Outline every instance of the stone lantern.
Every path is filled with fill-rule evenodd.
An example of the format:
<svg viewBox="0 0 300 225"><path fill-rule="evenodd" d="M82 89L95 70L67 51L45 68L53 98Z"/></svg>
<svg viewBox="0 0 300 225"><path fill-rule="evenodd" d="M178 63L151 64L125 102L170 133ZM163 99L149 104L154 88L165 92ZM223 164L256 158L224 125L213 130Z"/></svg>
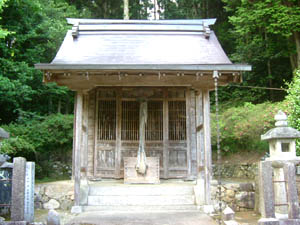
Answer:
<svg viewBox="0 0 300 225"><path fill-rule="evenodd" d="M274 195L276 204L280 204L275 207L275 211L276 217L280 218L281 217L285 218L288 213L288 207L286 203L288 202L287 195L286 185L284 181L285 179L282 164L288 162L296 163L300 162L300 157L296 157L296 139L300 137L300 132L294 128L288 127L287 118L286 113L279 111L274 117L276 121L275 125L276 127L270 130L265 134L261 136L261 140L267 140L269 143L269 149L270 157L265 159L267 161L271 161L273 169L273 175Z"/></svg>
<svg viewBox="0 0 300 225"><path fill-rule="evenodd" d="M286 114L282 111L278 111L278 112L274 117L276 121L275 125L276 127L270 130L265 134L261 136L261 140L267 140L269 143L269 147L270 157L265 160L300 160L300 157L296 157L296 139L300 137L300 132L294 128L288 127L287 118Z"/></svg>

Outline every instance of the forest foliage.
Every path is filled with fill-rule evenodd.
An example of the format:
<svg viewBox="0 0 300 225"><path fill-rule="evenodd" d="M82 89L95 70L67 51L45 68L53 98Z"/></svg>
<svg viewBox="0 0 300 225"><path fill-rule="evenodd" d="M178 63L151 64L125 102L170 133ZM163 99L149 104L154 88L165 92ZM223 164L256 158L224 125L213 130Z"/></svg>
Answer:
<svg viewBox="0 0 300 225"><path fill-rule="evenodd" d="M26 154L38 161L41 152L71 149L72 137L71 116L73 109L73 93L64 87L59 87L54 84L42 84L42 73L34 68L34 64L51 62L59 47L69 26L66 21L66 17L88 18L123 19L123 0L1 0L0 5L0 125L5 127L13 136L2 149L13 155ZM293 78L293 71L300 65L300 4L299 0L198 0L157 0L160 10L160 19L188 19L217 18L217 22L213 29L216 33L224 49L233 62L247 63L253 65L253 70L244 74L244 81L241 86L255 86L273 88L292 88L291 84L287 85ZM231 85L220 88L220 96L221 105L224 109L221 116L224 148L246 148L235 144L233 137L244 143L259 132L263 132L268 127L272 126L271 118L277 106L274 102L283 100L286 95L286 91L238 87ZM154 7L150 0L129 0L129 7L130 19L147 19L149 10ZM247 132L248 127L252 125L246 118L249 116L260 124L253 133ZM270 110L271 114L261 115L256 114L255 110L263 112ZM234 126L236 121L245 121L244 125ZM300 118L295 110L293 122ZM293 91L288 92L297 100L297 96ZM228 102L237 108L227 108ZM55 143L45 143L46 138ZM253 143L253 149L258 146ZM255 108L254 104L261 103ZM52 140L51 133L56 139ZM61 144L57 139L63 140ZM66 121L65 127L62 121ZM67 143L65 138L69 138Z"/></svg>

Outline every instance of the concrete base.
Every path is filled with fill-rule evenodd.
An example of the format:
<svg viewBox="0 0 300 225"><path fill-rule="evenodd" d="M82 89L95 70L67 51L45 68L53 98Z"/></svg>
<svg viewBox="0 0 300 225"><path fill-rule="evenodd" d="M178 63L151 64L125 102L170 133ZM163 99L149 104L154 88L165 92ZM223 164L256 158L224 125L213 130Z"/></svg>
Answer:
<svg viewBox="0 0 300 225"><path fill-rule="evenodd" d="M178 212L174 213L166 212L156 213L146 212L148 213L143 212L123 213L115 213L117 212L109 213L101 213L97 212L91 213L84 213L77 216L66 224L68 225L91 224L98 225L96 224L115 225L151 225L212 225L218 225L215 221L204 213L196 212Z"/></svg>

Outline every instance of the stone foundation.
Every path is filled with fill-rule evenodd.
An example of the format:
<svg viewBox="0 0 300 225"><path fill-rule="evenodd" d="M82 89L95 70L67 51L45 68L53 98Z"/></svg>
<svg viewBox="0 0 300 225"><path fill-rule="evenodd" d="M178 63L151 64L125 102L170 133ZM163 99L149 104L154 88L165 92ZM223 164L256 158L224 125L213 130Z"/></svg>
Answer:
<svg viewBox="0 0 300 225"><path fill-rule="evenodd" d="M245 179L249 179L254 180L256 176L258 173L258 164L256 163L250 164L246 163L248 164L224 164L220 165L220 171L218 171L218 167L214 165L213 168L213 176L216 177L220 176L221 174L221 178L230 178Z"/></svg>
<svg viewBox="0 0 300 225"><path fill-rule="evenodd" d="M221 188L221 195L223 203L230 207L231 208L236 212L253 210L254 209L255 201L255 187L254 183L245 183L247 182L237 183L238 182L233 183L225 182L227 183L222 183ZM215 180L212 184L212 192L211 190L213 202L216 204L216 201L218 198L217 182Z"/></svg>
<svg viewBox="0 0 300 225"><path fill-rule="evenodd" d="M61 181L57 182L39 184L35 184L35 209L50 209L50 208L66 210L70 210L71 208L74 204L74 186L73 181Z"/></svg>

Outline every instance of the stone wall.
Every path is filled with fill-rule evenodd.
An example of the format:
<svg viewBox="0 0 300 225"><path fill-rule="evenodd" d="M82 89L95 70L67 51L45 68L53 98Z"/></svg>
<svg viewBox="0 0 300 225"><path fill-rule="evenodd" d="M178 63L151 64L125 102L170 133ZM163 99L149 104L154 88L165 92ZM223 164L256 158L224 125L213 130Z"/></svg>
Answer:
<svg viewBox="0 0 300 225"><path fill-rule="evenodd" d="M58 182L53 182L40 184L36 184L35 187L35 209L50 209L50 208L66 210L70 210L74 203L74 186L73 181L60 181Z"/></svg>
<svg viewBox="0 0 300 225"><path fill-rule="evenodd" d="M223 203L230 207L236 212L253 210L255 205L255 184L250 182L238 182L230 183L232 182L227 182L225 183L221 183L221 199ZM217 200L219 196L218 193L217 182L213 180L212 185L212 189L211 191L214 204L217 204Z"/></svg>
<svg viewBox="0 0 300 225"><path fill-rule="evenodd" d="M256 175L258 174L258 163L250 164L245 163L247 164L221 164L219 169L215 164L213 167L213 173L214 177L218 177L220 172L221 175L221 178L230 178L247 179L254 180Z"/></svg>

